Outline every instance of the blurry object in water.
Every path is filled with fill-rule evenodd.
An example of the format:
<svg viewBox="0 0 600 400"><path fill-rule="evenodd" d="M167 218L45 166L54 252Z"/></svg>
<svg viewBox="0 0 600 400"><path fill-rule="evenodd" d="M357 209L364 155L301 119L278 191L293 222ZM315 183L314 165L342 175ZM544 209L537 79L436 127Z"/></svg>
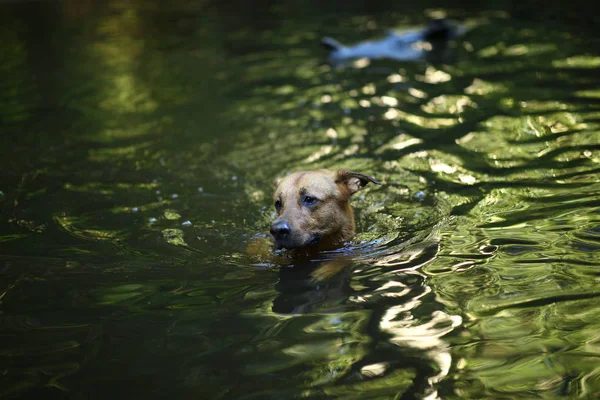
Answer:
<svg viewBox="0 0 600 400"><path fill-rule="evenodd" d="M352 60L364 58L371 59L387 58L399 61L418 61L426 58L431 54L442 55L447 47L448 42L462 35L466 30L464 26L456 25L445 19L437 19L429 22L426 29L406 31L402 33L389 32L387 36L380 40L363 42L353 46L346 46L330 37L324 37L321 42L323 46L330 50L330 62L334 65L339 65Z"/></svg>

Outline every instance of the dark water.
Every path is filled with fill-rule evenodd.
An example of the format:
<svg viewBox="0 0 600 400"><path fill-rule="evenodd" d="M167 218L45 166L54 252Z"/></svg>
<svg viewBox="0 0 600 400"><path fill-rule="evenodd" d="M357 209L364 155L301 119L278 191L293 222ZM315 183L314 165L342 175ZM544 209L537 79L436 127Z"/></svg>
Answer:
<svg viewBox="0 0 600 400"><path fill-rule="evenodd" d="M418 2L214 2L74 1L56 2L2 2L0 6L0 398L215 398L471 399L594 398L600 396L600 44L594 5L526 2L452 3ZM350 265L318 282L323 262L301 265L258 260L244 253L249 238L268 229L274 178L290 170L346 167L376 176L385 185L368 188L354 200L359 235L344 251ZM471 28L443 60L412 63L378 60L358 68L331 69L318 42L325 34L349 43L383 35L385 30L419 26L442 12Z"/></svg>

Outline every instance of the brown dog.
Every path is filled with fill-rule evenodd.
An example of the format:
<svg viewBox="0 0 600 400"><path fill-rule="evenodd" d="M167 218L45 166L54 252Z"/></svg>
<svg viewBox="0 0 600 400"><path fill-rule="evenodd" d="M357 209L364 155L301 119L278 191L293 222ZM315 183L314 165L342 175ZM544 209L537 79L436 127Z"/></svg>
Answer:
<svg viewBox="0 0 600 400"><path fill-rule="evenodd" d="M349 202L351 196L370 182L380 185L377 180L372 177L359 173L346 170L331 171L323 169L314 171L304 171L292 173L281 180L274 194L274 203L277 213L277 218L273 223L270 230L277 248L313 251L330 250L340 246L354 236L355 230L355 224L353 212Z"/></svg>

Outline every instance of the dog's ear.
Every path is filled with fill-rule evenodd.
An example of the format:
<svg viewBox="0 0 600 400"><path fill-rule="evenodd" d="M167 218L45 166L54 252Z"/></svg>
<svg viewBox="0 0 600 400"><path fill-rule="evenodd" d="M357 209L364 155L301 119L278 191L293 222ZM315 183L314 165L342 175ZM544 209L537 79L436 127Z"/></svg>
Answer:
<svg viewBox="0 0 600 400"><path fill-rule="evenodd" d="M370 182L378 185L382 184L374 178L370 176L361 173L355 172L348 170L342 169L336 171L336 183L346 190L343 190L347 196L350 196L365 186Z"/></svg>

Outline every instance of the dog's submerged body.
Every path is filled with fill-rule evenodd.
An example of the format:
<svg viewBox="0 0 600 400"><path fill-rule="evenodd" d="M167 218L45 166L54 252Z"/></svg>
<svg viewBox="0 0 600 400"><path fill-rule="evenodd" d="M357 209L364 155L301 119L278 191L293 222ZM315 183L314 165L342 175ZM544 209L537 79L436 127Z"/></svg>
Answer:
<svg viewBox="0 0 600 400"><path fill-rule="evenodd" d="M349 202L351 196L370 182L380 184L375 178L360 173L347 170L332 171L323 169L312 171L304 171L292 173L281 180L274 194L274 204L277 212L277 216L270 229L276 247L297 251L315 252L323 250L329 250L337 248L353 237L355 232L355 224L353 212Z"/></svg>

